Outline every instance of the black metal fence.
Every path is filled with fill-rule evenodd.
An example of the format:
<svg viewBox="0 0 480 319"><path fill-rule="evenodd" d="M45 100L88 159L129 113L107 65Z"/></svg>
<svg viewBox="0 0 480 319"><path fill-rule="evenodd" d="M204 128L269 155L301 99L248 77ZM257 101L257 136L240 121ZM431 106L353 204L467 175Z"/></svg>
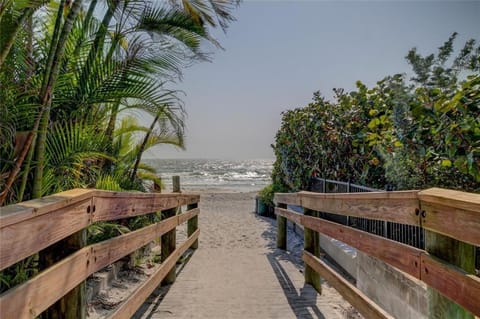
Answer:
<svg viewBox="0 0 480 319"><path fill-rule="evenodd" d="M422 227L364 218L345 216L322 212L319 216L325 219L345 225L399 242L422 249L425 249L425 233ZM311 178L310 191L324 193L350 193L363 192L384 191L376 189L354 184L326 179L318 178Z"/></svg>

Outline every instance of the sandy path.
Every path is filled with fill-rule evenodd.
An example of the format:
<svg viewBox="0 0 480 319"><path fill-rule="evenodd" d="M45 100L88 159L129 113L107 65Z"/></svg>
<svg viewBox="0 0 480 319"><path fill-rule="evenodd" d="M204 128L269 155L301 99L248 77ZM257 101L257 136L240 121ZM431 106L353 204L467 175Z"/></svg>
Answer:
<svg viewBox="0 0 480 319"><path fill-rule="evenodd" d="M255 193L208 193L201 196L199 227L201 231L199 248L179 275L175 284L171 286L163 300L157 303L154 299L148 310L143 313L142 318L209 318L213 319L234 318L242 319L257 318L350 318L351 306L339 296L335 290L327 285L323 285L323 292L320 297L309 285L304 285L301 260L298 255L275 249L275 220L259 217L253 214ZM300 252L303 243L290 233L289 250Z"/></svg>

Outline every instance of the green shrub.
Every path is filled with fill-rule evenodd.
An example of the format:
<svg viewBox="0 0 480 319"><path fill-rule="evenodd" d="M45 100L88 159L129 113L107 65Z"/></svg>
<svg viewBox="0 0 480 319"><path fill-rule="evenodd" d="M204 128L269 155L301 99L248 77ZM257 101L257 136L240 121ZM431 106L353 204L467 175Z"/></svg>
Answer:
<svg viewBox="0 0 480 319"><path fill-rule="evenodd" d="M349 92L339 89L334 89L335 95L332 101L327 101L319 92L314 93L313 100L309 105L284 112L281 126L277 133L273 148L276 156L272 176L273 183L294 191L307 189L310 178L314 174L325 178L350 182L382 189L389 183L396 189L410 189L437 186L470 191L480 191L480 47L475 47L475 40L469 40L457 56L452 58L454 34L439 49L438 53L422 57L413 48L406 57L416 75L408 81L404 75L388 76L371 88L358 81L356 90Z"/></svg>

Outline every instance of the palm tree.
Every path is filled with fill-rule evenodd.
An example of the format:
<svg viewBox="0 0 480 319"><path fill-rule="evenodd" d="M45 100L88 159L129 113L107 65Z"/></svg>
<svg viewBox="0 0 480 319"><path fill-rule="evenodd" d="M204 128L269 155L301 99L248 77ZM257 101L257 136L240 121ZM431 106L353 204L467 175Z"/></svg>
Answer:
<svg viewBox="0 0 480 319"><path fill-rule="evenodd" d="M145 134L140 145L146 145L155 130L160 128L159 123L167 127L177 127L176 133L183 134L182 109L164 106L178 104L174 91L164 89L165 85L178 79L182 67L194 61L208 58L201 48L202 41L216 42L209 34L208 28L219 26L224 29L233 18L230 13L239 1L211 0L170 1L170 6L157 7L145 1L109 1L100 20L95 15L101 11L96 0L89 1L87 12L82 6L82 0L69 1L61 0L51 2L36 0L30 0L25 7L15 7L14 1L3 1L0 7L0 27L11 24L11 20L3 19L9 15L15 18L15 25L24 26L26 21L32 20L30 31L35 27L35 36L25 34L22 39L22 28L17 27L15 40L11 45L9 39L1 39L0 53L16 63L0 65L0 85L8 97L0 100L0 108L8 110L11 115L0 122L1 140L11 140L16 135L18 119L22 119L24 129L29 132L24 143L18 143L15 150L4 147L0 150L9 161L0 165L1 186L0 205L6 200L11 189L16 187L18 196L10 197L10 201L25 198L41 196L47 190L53 190L48 185L49 171L45 177L44 169L52 158L46 158L47 128L67 125L58 123L81 122L85 126L95 121L104 125L103 133L112 139L119 112L128 106L149 111L155 117L151 127ZM135 180L143 152L141 146L129 176ZM33 189L28 188L31 171L33 165L34 171ZM98 150L109 155L113 149L111 141L105 150ZM21 56L30 58L31 63L19 63ZM8 74L26 74L12 81ZM182 138L177 134L177 144L182 145ZM107 155L103 160L103 164L111 162ZM16 183L18 175L22 177L20 183ZM108 170L109 165L101 169Z"/></svg>

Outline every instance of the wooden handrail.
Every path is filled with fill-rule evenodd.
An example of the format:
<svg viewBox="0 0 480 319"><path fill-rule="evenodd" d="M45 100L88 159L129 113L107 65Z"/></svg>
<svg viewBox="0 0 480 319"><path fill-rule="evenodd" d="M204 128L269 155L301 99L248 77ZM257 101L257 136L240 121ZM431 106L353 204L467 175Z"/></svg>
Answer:
<svg viewBox="0 0 480 319"><path fill-rule="evenodd" d="M466 242L480 247L480 194L474 194L451 190L437 188L433 188L419 192L419 196L421 208L424 212L422 220L422 227L437 233L443 234L463 242Z"/></svg>
<svg viewBox="0 0 480 319"><path fill-rule="evenodd" d="M275 199L279 206L287 207L284 204L299 205L307 209L342 215L360 217L412 225L419 225L433 232L449 236L459 241L480 246L480 195L436 188L420 191L355 193L328 194L320 193L302 192L290 194L276 194ZM480 317L480 279L453 265L439 259L425 251L346 226L315 217L303 215L286 209L277 207L275 211L279 219L286 218L309 229L322 233L346 243L403 271L421 280L475 315ZM327 271L318 262L311 253L305 251L304 256L309 266L323 272ZM285 236L283 223L279 223L279 238ZM343 290L347 289L344 284L331 277ZM346 295L355 293L349 290Z"/></svg>
<svg viewBox="0 0 480 319"><path fill-rule="evenodd" d="M309 252L304 251L302 258L306 263L322 276L327 279L328 282L332 284L342 296L366 318L373 319L394 319L394 317L390 315L375 303L357 288L342 277L324 262Z"/></svg>
<svg viewBox="0 0 480 319"><path fill-rule="evenodd" d="M289 205L301 206L300 198L298 195L298 193L275 193L274 198L275 202L284 204Z"/></svg>
<svg viewBox="0 0 480 319"><path fill-rule="evenodd" d="M2 207L0 213L0 271L5 268L37 252L98 221L108 221L145 214L198 202L200 195L186 194L133 193L123 192L114 192L95 190L76 189L39 199L25 202L17 205ZM18 245L19 241L23 245Z"/></svg>
<svg viewBox="0 0 480 319"><path fill-rule="evenodd" d="M298 224L341 241L355 248L381 260L419 279L420 277L420 256L423 251L419 249L376 235L339 224L311 216L307 216L294 212L276 208L276 214L287 218Z"/></svg>
<svg viewBox="0 0 480 319"><path fill-rule="evenodd" d="M275 201L278 203L301 206L308 209L324 212L348 216L360 217L394 222L412 225L420 225L420 220L418 214L419 208L418 191L380 192L356 193L319 193L302 191L302 192L288 194L284 193L275 195Z"/></svg>
<svg viewBox="0 0 480 319"><path fill-rule="evenodd" d="M77 189L16 205L2 207L0 214L0 265L3 269L83 229L97 221L105 221L146 214L162 210L171 209L185 205L192 207L199 202L200 196L191 194L125 193ZM197 208L193 208L182 214L176 215L162 221L102 242L84 247L25 282L8 290L0 295L0 318L34 318L86 279L88 276L140 248L159 237L175 229L178 225L196 218L201 211ZM178 258L198 240L199 230L195 229L184 244L174 251L147 282L154 280L156 287L175 265ZM141 285L151 287L152 283Z"/></svg>
<svg viewBox="0 0 480 319"><path fill-rule="evenodd" d="M96 191L91 189L75 189L40 198L23 202L18 204L0 207L0 229L11 224L16 224L22 221L48 213L65 208L93 197Z"/></svg>

